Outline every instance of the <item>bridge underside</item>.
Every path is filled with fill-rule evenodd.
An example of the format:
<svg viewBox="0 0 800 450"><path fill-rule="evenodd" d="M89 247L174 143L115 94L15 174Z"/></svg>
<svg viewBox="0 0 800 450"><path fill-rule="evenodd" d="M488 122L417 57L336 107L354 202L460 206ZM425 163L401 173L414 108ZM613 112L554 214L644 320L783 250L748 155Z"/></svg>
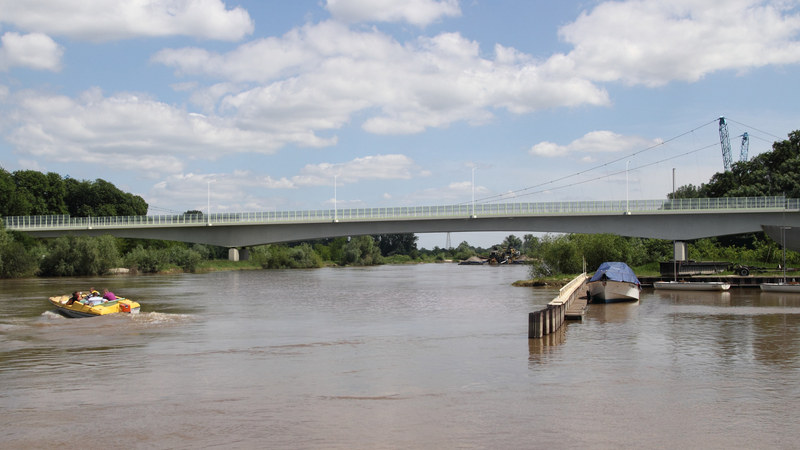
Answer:
<svg viewBox="0 0 800 450"><path fill-rule="evenodd" d="M674 240L688 240L706 237L730 235L766 230L779 242L770 230L791 227L786 233L787 248L800 250L800 212L782 210L773 212L731 213L700 212L692 213L683 212L646 214L640 213L613 215L568 215L460 218L400 220L351 221L304 223L230 224L167 226L159 227L86 229L69 231L55 230L27 231L32 235L40 237L57 237L65 234L96 235L108 234L119 237L168 240L208 244L232 248L238 248L264 244L299 241L346 236L405 233L466 232L495 231L581 233L608 233L625 236Z"/></svg>

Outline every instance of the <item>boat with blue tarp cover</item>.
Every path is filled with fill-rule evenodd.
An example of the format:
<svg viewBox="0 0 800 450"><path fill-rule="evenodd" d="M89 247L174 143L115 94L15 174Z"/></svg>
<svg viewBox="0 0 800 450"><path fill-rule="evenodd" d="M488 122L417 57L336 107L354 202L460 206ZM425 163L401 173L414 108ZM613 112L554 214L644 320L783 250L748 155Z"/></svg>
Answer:
<svg viewBox="0 0 800 450"><path fill-rule="evenodd" d="M599 267L587 284L588 291L588 295L592 302L636 301L638 302L641 288L641 284L632 269L625 262L604 262Z"/></svg>

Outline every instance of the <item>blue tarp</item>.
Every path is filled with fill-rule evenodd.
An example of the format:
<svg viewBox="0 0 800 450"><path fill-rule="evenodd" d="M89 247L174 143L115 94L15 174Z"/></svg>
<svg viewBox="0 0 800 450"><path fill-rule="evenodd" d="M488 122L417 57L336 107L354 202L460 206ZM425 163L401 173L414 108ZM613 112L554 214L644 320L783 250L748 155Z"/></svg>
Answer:
<svg viewBox="0 0 800 450"><path fill-rule="evenodd" d="M603 262L590 280L590 282L601 280L604 274L608 280L634 283L639 285L640 283L634 272L628 265L623 262Z"/></svg>

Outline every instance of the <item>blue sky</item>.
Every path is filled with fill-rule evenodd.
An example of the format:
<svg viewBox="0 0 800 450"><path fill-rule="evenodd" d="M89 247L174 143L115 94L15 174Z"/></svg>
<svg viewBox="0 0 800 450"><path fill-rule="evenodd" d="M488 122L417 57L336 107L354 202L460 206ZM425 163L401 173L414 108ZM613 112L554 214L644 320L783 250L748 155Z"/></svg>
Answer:
<svg viewBox="0 0 800 450"><path fill-rule="evenodd" d="M153 215L197 209L223 212L310 209L340 208L452 204L472 201L473 184L477 201L548 201L663 198L671 191L673 167L678 185L703 183L723 168L716 118L727 116L734 160L738 160L741 133L750 134L750 156L769 150L772 142L800 128L800 1L734 0L722 7L703 0L656 1L420 0L308 0L290 1L156 0L123 3L115 0L0 0L0 166L9 171L32 169L91 180L101 178L145 198ZM453 234L451 241L486 246L500 242L507 233ZM444 235L419 235L422 247L445 246Z"/></svg>

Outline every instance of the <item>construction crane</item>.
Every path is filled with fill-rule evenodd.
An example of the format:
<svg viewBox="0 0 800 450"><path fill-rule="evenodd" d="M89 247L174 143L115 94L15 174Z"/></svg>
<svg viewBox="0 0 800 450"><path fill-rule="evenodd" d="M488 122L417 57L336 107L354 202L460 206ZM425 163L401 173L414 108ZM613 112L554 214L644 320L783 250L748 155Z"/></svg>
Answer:
<svg viewBox="0 0 800 450"><path fill-rule="evenodd" d="M724 169L726 171L730 171L732 166L732 157L727 124L724 117L719 117L719 133L723 159ZM742 136L742 140L740 150L740 161L745 163L748 159L749 143L749 136L746 131Z"/></svg>
<svg viewBox="0 0 800 450"><path fill-rule="evenodd" d="M743 132L740 150L740 161L744 162L748 161L749 143L749 137L748 132Z"/></svg>
<svg viewBox="0 0 800 450"><path fill-rule="evenodd" d="M723 162L725 171L730 171L732 164L732 159L727 124L724 117L719 117L719 129L720 141L722 150Z"/></svg>

